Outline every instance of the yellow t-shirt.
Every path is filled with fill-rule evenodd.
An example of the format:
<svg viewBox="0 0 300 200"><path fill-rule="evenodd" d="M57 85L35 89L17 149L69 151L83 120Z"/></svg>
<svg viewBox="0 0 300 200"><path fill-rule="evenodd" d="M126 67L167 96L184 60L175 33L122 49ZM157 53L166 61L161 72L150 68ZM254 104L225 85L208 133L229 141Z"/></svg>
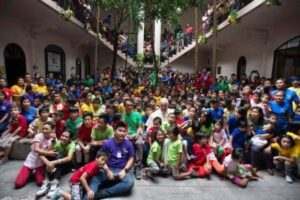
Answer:
<svg viewBox="0 0 300 200"><path fill-rule="evenodd" d="M11 90L14 96L15 95L21 95L25 94L25 87L23 88L17 85L13 85L11 88Z"/></svg>
<svg viewBox="0 0 300 200"><path fill-rule="evenodd" d="M284 149L277 143L272 143L271 146L272 149L276 149L279 153L280 156L283 156L289 158L297 158L297 153L295 147L295 146L291 148L285 149Z"/></svg>
<svg viewBox="0 0 300 200"><path fill-rule="evenodd" d="M157 107L158 106L160 105L161 96L154 96L153 98L155 99Z"/></svg>
<svg viewBox="0 0 300 200"><path fill-rule="evenodd" d="M124 103L120 103L118 106L118 110L123 113L125 112L125 108Z"/></svg>
<svg viewBox="0 0 300 200"><path fill-rule="evenodd" d="M48 90L46 85L42 86L38 85L35 85L34 88L34 92L45 95L48 94Z"/></svg>
<svg viewBox="0 0 300 200"><path fill-rule="evenodd" d="M288 89L290 89L296 92L296 93L299 99L300 97L300 88L291 87ZM293 101L293 110L295 110L296 109L296 105Z"/></svg>
<svg viewBox="0 0 300 200"><path fill-rule="evenodd" d="M287 135L291 136L294 140L296 144L294 148L295 148L296 153L297 157L300 157L300 136L291 132L287 132Z"/></svg>
<svg viewBox="0 0 300 200"><path fill-rule="evenodd" d="M94 109L93 104L89 104L83 103L81 106L81 112L82 114L86 111L94 113Z"/></svg>

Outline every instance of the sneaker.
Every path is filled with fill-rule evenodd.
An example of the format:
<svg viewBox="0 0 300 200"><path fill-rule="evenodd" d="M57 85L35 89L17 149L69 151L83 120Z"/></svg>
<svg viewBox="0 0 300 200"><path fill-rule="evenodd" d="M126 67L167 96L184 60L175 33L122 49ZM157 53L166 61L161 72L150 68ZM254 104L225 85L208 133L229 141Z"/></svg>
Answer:
<svg viewBox="0 0 300 200"><path fill-rule="evenodd" d="M53 198L53 196L55 192L58 187L58 181L57 180L53 180L52 182L51 180L50 187L49 192L48 192L47 197L49 200L52 196Z"/></svg>
<svg viewBox="0 0 300 200"><path fill-rule="evenodd" d="M194 177L199 177L199 175L193 168L191 171L191 176Z"/></svg>
<svg viewBox="0 0 300 200"><path fill-rule="evenodd" d="M293 179L288 175L286 175L285 178L286 182L289 183L293 183Z"/></svg>
<svg viewBox="0 0 300 200"><path fill-rule="evenodd" d="M42 185L40 189L36 194L37 197L40 197L48 193L50 189L50 184L48 180L44 180Z"/></svg>
<svg viewBox="0 0 300 200"><path fill-rule="evenodd" d="M142 178L142 172L140 168L141 167L136 167L135 172L135 177L138 181L139 180Z"/></svg>
<svg viewBox="0 0 300 200"><path fill-rule="evenodd" d="M51 200L59 200L60 198L60 188L58 187L54 192L53 196L52 196Z"/></svg>

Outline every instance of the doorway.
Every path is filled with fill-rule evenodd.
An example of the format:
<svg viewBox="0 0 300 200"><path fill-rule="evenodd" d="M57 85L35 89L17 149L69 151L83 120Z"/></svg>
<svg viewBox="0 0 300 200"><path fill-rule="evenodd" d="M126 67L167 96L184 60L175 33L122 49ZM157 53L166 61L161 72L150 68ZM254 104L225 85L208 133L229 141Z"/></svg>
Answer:
<svg viewBox="0 0 300 200"><path fill-rule="evenodd" d="M76 60L76 76L79 76L80 79L82 79L81 65L81 61L78 57Z"/></svg>
<svg viewBox="0 0 300 200"><path fill-rule="evenodd" d="M247 62L245 57L243 56L241 56L238 61L237 66L237 77L239 81L242 76L242 74L246 73L246 68Z"/></svg>
<svg viewBox="0 0 300 200"><path fill-rule="evenodd" d="M26 73L26 63L25 54L23 50L19 45L14 43L10 43L5 47L4 51L5 69L7 82L8 86L11 86L15 84L18 77L24 77L24 76Z"/></svg>

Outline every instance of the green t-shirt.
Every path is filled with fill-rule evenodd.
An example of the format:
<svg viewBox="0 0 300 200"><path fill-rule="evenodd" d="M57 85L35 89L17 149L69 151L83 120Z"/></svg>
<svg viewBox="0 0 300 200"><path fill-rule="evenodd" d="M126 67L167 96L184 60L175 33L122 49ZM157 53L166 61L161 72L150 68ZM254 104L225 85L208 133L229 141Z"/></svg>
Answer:
<svg viewBox="0 0 300 200"><path fill-rule="evenodd" d="M160 160L161 156L161 145L157 143L159 142L156 141L151 145L147 159L147 164L150 165L150 164L155 162L155 160Z"/></svg>
<svg viewBox="0 0 300 200"><path fill-rule="evenodd" d="M100 129L93 128L91 134L91 138L95 140L95 141L99 141L104 140L109 138L114 137L114 132L112 127L108 125L107 125L106 129L104 131L98 130Z"/></svg>
<svg viewBox="0 0 300 200"><path fill-rule="evenodd" d="M138 127L142 125L142 119L141 115L137 112L131 112L128 116L125 112L125 114L123 114L123 117L125 121L128 126L128 131L129 135L132 135L137 133L137 131Z"/></svg>
<svg viewBox="0 0 300 200"><path fill-rule="evenodd" d="M57 141L54 145L54 149L58 152L61 157L65 157L67 156L69 152L75 152L75 144L72 140L68 145L64 146L61 143L61 141Z"/></svg>
<svg viewBox="0 0 300 200"><path fill-rule="evenodd" d="M78 117L74 122L69 119L66 121L66 125L67 129L69 129L71 133L71 139L74 140L76 139L77 133L77 126L84 121L83 120L81 117Z"/></svg>
<svg viewBox="0 0 300 200"><path fill-rule="evenodd" d="M201 126L200 131L202 133L207 136L210 136L212 133L214 129L215 128L213 123L211 123L209 127L207 127L204 125Z"/></svg>
<svg viewBox="0 0 300 200"><path fill-rule="evenodd" d="M166 133L171 126L172 125L168 122L163 122L161 126L161 129Z"/></svg>
<svg viewBox="0 0 300 200"><path fill-rule="evenodd" d="M168 145L167 162L168 164L172 166L176 166L178 163L178 157L179 153L182 153L182 141L179 139L175 140L177 141L170 141L169 145Z"/></svg>
<svg viewBox="0 0 300 200"><path fill-rule="evenodd" d="M84 82L85 85L89 87L93 86L94 85L94 81L91 77L90 79L86 79Z"/></svg>

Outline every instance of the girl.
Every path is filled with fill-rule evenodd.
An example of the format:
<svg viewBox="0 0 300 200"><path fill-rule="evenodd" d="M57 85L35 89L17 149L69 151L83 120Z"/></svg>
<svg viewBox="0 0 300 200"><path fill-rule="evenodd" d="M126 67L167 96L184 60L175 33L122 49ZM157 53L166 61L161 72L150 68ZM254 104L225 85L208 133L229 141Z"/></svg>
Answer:
<svg viewBox="0 0 300 200"><path fill-rule="evenodd" d="M295 142L291 136L287 135L284 135L278 138L276 143L272 143L266 150L265 148L265 152L270 154L273 150L277 150L278 152L278 156L274 156L273 158L273 162L275 166L276 170L280 171L278 172L283 172L284 170L285 178L287 183L293 183L292 174L294 168L296 163L297 156L297 152L295 146Z"/></svg>
<svg viewBox="0 0 300 200"><path fill-rule="evenodd" d="M224 174L226 178L230 179L232 183L244 188L246 187L249 181L253 180L257 180L258 177L260 177L255 171L250 164L240 164L243 160L243 153L244 155L243 149L239 148L234 148L231 154L232 155L228 155L223 161L224 171L223 175Z"/></svg>
<svg viewBox="0 0 300 200"><path fill-rule="evenodd" d="M194 170L196 171L198 176L201 177L205 177L210 175L212 171L212 167L215 169L218 174L222 174L224 169L222 165L218 162L211 149L208 143L208 137L203 134L199 134L195 136L195 144L193 145L193 149L195 157L195 159L190 163L188 167L189 171Z"/></svg>
<svg viewBox="0 0 300 200"><path fill-rule="evenodd" d="M42 185L42 183L44 179L44 168L45 162L43 162L40 158L41 155L46 156L55 156L58 154L52 150L47 150L52 146L51 144L53 139L51 136L55 129L55 126L53 122L46 122L43 126L42 133L36 134L33 140L32 149L31 151L28 155L23 165L16 178L15 183L15 188L20 188L24 186L27 182L30 176L30 174L34 169L35 171L35 175L36 181L38 186Z"/></svg>
<svg viewBox="0 0 300 200"><path fill-rule="evenodd" d="M199 131L205 135L209 137L212 133L214 129L214 125L212 121L212 118L210 113L202 112L200 115L200 126Z"/></svg>
<svg viewBox="0 0 300 200"><path fill-rule="evenodd" d="M146 174L147 177L152 177L155 173L155 175L159 173L164 174L166 173L165 166L161 158L162 152L162 148L164 141L165 135L164 137L164 132L160 129L158 129L154 134L153 141L154 141L151 146L150 149L147 159L147 164L148 168L144 168L144 172L142 173Z"/></svg>
<svg viewBox="0 0 300 200"><path fill-rule="evenodd" d="M226 156L230 154L231 150L231 147L226 134L225 130L223 128L223 124L224 126L223 120L218 120L215 125L215 128L210 138L209 144L210 146L213 150L218 159L220 159L220 161L224 161L223 160Z"/></svg>

